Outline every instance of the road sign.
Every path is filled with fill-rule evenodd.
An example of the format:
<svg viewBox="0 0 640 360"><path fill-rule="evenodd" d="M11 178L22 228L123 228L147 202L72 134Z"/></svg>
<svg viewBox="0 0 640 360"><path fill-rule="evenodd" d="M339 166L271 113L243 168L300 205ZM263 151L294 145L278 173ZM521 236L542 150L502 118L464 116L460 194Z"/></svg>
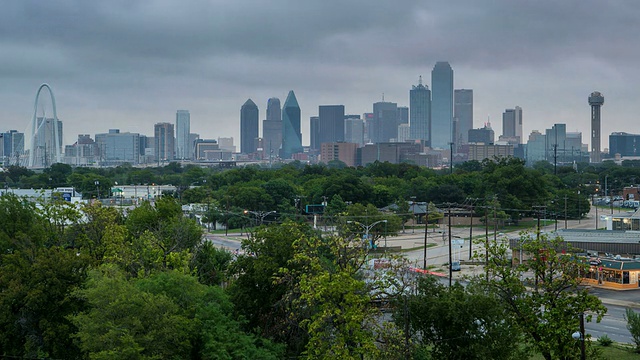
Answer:
<svg viewBox="0 0 640 360"><path fill-rule="evenodd" d="M460 245L460 246L464 245L465 240L463 239L452 239L451 242L452 245Z"/></svg>

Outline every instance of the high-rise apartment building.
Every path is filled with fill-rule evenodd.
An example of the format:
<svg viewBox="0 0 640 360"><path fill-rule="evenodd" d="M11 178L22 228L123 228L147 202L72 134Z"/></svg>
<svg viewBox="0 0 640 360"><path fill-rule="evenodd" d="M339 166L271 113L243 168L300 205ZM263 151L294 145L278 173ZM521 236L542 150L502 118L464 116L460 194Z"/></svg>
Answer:
<svg viewBox="0 0 640 360"><path fill-rule="evenodd" d="M290 159L293 154L299 153L303 152L302 144L301 125L301 111L294 92L291 90L286 98L282 111L282 146L281 157L285 159Z"/></svg>
<svg viewBox="0 0 640 360"><path fill-rule="evenodd" d="M453 71L449 63L440 61L436 63L432 71L432 84L431 88L432 92L431 125L431 144L432 148L449 149L449 143L453 141L453 84L454 82Z"/></svg>
<svg viewBox="0 0 640 360"><path fill-rule="evenodd" d="M156 160L158 163L171 161L174 160L174 125L170 123L158 123L154 125L154 139L155 143L154 145ZM96 138L97 141L97 135Z"/></svg>
<svg viewBox="0 0 640 360"><path fill-rule="evenodd" d="M240 112L240 143L241 153L246 154L251 154L256 152L257 147L256 140L259 136L259 110L256 104L249 98L242 106Z"/></svg>
<svg viewBox="0 0 640 360"><path fill-rule="evenodd" d="M419 79L419 84L412 87L410 91L410 104L409 108L410 112L410 138L416 140L422 140L427 141L430 145L431 125L431 92L428 88L422 84L422 76Z"/></svg>
<svg viewBox="0 0 640 360"><path fill-rule="evenodd" d="M344 141L344 124L345 110L344 105L321 105L319 107L318 140L319 144L328 143L340 142Z"/></svg>
<svg viewBox="0 0 640 360"><path fill-rule="evenodd" d="M190 114L188 110L177 110L176 115L176 122L175 126L176 132L176 138L175 142L176 148L176 158L182 160L188 160L192 159L192 146L189 142L190 126Z"/></svg>
<svg viewBox="0 0 640 360"><path fill-rule="evenodd" d="M283 131L282 126L282 117L280 101L279 98L269 98L267 104L267 111L266 118L263 122L263 135L262 139L264 152L270 158L277 157L282 144L282 135Z"/></svg>
<svg viewBox="0 0 640 360"><path fill-rule="evenodd" d="M521 144L523 140L522 137L522 107L517 106L512 109L506 109L503 113L503 136L507 138L518 138L518 144Z"/></svg>
<svg viewBox="0 0 640 360"><path fill-rule="evenodd" d="M454 117L457 121L456 133L454 139L454 141L457 145L469 143L468 137L469 131L473 129L473 90L469 89L456 89L454 92Z"/></svg>
<svg viewBox="0 0 640 360"><path fill-rule="evenodd" d="M374 116L372 124L372 128L371 141L374 143L388 142L397 139L397 131L398 127L397 120L397 103L387 102L377 102L373 104L373 112Z"/></svg>
<svg viewBox="0 0 640 360"><path fill-rule="evenodd" d="M601 108L604 102L604 98L601 93L596 91L591 93L588 100L591 107L591 145L592 149L591 154L591 162L596 163L601 161Z"/></svg>

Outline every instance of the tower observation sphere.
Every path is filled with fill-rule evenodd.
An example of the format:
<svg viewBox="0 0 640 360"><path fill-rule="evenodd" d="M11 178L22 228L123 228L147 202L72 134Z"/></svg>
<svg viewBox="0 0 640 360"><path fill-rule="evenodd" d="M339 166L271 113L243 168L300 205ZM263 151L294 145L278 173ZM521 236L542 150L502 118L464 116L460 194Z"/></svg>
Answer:
<svg viewBox="0 0 640 360"><path fill-rule="evenodd" d="M600 153L601 145L601 107L604 103L604 98L600 92L595 91L590 94L588 101L591 107L591 127L592 131L591 136L591 144L592 148L591 155L591 163L597 163L601 162L601 151Z"/></svg>

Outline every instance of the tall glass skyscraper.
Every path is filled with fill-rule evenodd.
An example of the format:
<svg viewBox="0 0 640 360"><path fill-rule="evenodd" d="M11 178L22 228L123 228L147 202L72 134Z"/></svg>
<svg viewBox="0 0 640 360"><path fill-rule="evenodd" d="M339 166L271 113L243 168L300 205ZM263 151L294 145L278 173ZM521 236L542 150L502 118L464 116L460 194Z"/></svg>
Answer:
<svg viewBox="0 0 640 360"><path fill-rule="evenodd" d="M473 90L469 89L456 89L454 92L454 118L456 118L458 122L457 132L455 135L454 142L457 145L468 143L468 131L473 129Z"/></svg>
<svg viewBox="0 0 640 360"><path fill-rule="evenodd" d="M176 117L176 142L176 159L185 159L187 160L192 158L192 145L189 141L190 127L190 114L188 110L177 110Z"/></svg>
<svg viewBox="0 0 640 360"><path fill-rule="evenodd" d="M414 140L423 140L430 143L431 127L431 92L428 88L422 84L422 77L420 77L418 86L413 86L410 92L410 104L409 108L410 126L410 138Z"/></svg>
<svg viewBox="0 0 640 360"><path fill-rule="evenodd" d="M453 135L453 70L448 62L437 62L432 71L432 97L431 120L431 147L435 148L448 149Z"/></svg>
<svg viewBox="0 0 640 360"><path fill-rule="evenodd" d="M287 98L282 109L282 143L281 156L283 159L287 159L291 158L292 154L303 152L302 144L301 127L301 111L294 93L292 89L288 94Z"/></svg>
<svg viewBox="0 0 640 360"><path fill-rule="evenodd" d="M257 139L259 136L259 110L256 104L249 98L241 107L240 115L240 145L241 153L246 154L256 153L257 148Z"/></svg>

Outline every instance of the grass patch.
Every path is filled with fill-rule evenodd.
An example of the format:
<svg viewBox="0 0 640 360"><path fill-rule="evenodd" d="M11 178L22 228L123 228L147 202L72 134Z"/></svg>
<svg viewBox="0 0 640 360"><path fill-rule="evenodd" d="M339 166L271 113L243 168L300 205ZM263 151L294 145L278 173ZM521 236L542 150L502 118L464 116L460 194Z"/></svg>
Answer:
<svg viewBox="0 0 640 360"><path fill-rule="evenodd" d="M604 359L627 360L635 360L640 359L640 354L635 352L634 351L634 347L630 345L626 345L615 343L609 346L604 347L596 343L593 343L593 346L601 350ZM529 358L532 360L545 360L540 354L535 354Z"/></svg>

